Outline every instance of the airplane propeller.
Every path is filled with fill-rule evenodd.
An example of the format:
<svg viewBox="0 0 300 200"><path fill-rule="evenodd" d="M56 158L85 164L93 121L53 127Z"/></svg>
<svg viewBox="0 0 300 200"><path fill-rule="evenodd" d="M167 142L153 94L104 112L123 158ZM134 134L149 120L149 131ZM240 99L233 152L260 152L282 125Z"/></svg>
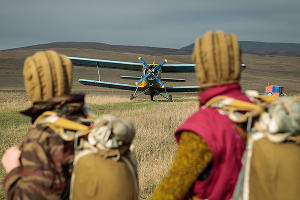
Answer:
<svg viewBox="0 0 300 200"><path fill-rule="evenodd" d="M138 85L140 85L142 82L144 80L151 74L149 73L145 75L135 83ZM150 72L151 70L145 61L140 57L137 59L139 59L141 63L145 66L148 71Z"/></svg>
<svg viewBox="0 0 300 200"><path fill-rule="evenodd" d="M165 60L160 63L160 64L155 67L153 71L155 71L161 68L167 61L167 59L165 59Z"/></svg>
<svg viewBox="0 0 300 200"><path fill-rule="evenodd" d="M152 70L149 67L145 61L140 57L137 59L139 59L141 63L145 66L148 71L148 73L142 77L142 78L138 80L136 84L139 85L149 76L152 75L155 79L158 84L163 88L164 86L163 84L160 80L154 73L156 71L160 69L167 61L167 59L166 59L163 61Z"/></svg>
<svg viewBox="0 0 300 200"><path fill-rule="evenodd" d="M149 67L145 61L140 57L138 58L142 64L146 67L146 69L151 71Z"/></svg>
<svg viewBox="0 0 300 200"><path fill-rule="evenodd" d="M145 75L135 83L138 85L140 85L142 82L144 80L151 74L149 73Z"/></svg>
<svg viewBox="0 0 300 200"><path fill-rule="evenodd" d="M162 82L160 81L158 77L154 75L156 81L163 89L164 87L164 86Z"/></svg>

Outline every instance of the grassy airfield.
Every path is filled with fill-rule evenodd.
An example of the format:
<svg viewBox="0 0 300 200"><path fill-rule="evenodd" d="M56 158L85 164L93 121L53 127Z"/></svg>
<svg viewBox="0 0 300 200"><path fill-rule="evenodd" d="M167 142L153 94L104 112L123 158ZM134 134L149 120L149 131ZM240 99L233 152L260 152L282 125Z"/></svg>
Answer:
<svg viewBox="0 0 300 200"><path fill-rule="evenodd" d="M140 199L147 199L152 193L172 163L173 157L176 150L176 145L173 134L177 127L189 116L198 109L198 101L196 97L188 97L176 98L171 103L164 100L159 100L152 102L148 100L138 100L130 101L128 97L116 96L90 95L86 95L86 102L90 104L92 109L96 115L107 114L112 114L129 120L135 125L136 131L136 136L134 141L135 151L138 163L138 167L140 190ZM31 124L29 118L18 113L29 107L30 103L24 92L0 92L0 158L6 149L11 146L20 144ZM1 164L0 171L0 181L2 181L5 175L4 169ZM5 199L1 184L0 189L0 199Z"/></svg>
<svg viewBox="0 0 300 200"><path fill-rule="evenodd" d="M107 114L113 114L119 117L125 118L133 122L136 128L136 137L134 143L138 164L140 191L140 199L147 199L151 194L171 165L176 148L176 146L173 134L177 127L198 108L197 93L191 94L180 93L172 94L175 102L167 102L158 98L159 100L153 102L149 101L149 96L142 96L133 101L129 101L129 96L132 92L126 91L80 85L77 81L79 78L90 79L97 79L97 72L96 68L88 68L75 66L73 72L73 85L72 91L76 93L84 93L88 94L86 100L91 106L96 115ZM28 107L30 103L26 96L22 74L23 64L26 57L32 55L37 51L42 49L17 49L13 50L0 51L0 158L8 147L20 144L23 138L30 126L30 119L18 113ZM266 85L271 84L276 84L285 87L285 92L289 95L300 95L300 57L286 56L243 54L243 62L247 64L247 68L242 74L241 83L243 90L253 89L263 93ZM53 49L68 56L92 58L133 62L138 62L137 58L141 55L147 63L151 63L155 60L158 63L166 57L169 63L192 63L191 55L168 54L157 52L162 56L149 55L145 53L122 52L111 49L104 50L86 49L45 47L45 49ZM101 79L105 81L121 83L134 84L134 82L118 78L122 75L135 76L140 76L142 72L136 72L113 69L101 69ZM186 83L168 83L167 86L182 85L197 85L196 77L194 73L187 73L179 74L176 73L172 74L163 74L162 77L183 78L187 80ZM2 165L0 165L0 182L5 175ZM0 183L0 200L5 198Z"/></svg>

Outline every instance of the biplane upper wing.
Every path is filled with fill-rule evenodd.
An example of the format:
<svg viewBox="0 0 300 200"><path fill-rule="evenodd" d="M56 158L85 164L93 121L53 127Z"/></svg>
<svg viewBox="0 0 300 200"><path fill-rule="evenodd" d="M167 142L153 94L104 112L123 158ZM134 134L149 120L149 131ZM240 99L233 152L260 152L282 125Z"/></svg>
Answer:
<svg viewBox="0 0 300 200"><path fill-rule="evenodd" d="M73 65L86 66L109 68L123 69L126 70L140 71L144 65L141 63L126 62L118 61L105 60L95 59L85 58L73 57L67 57L72 61ZM182 73L195 72L195 64L164 64L161 68L162 72L165 73ZM246 68L245 64L242 64L241 66L242 70Z"/></svg>
<svg viewBox="0 0 300 200"><path fill-rule="evenodd" d="M166 87L166 90L169 92L196 92L198 91L200 87L198 86L175 86L171 87Z"/></svg>
<svg viewBox="0 0 300 200"><path fill-rule="evenodd" d="M81 66L85 66L96 67L105 68L112 68L128 70L139 71L142 69L143 65L142 63L125 62L121 61L102 60L98 59L83 58L77 57L68 57L72 62L73 65ZM194 64L164 64L161 68L162 72L167 73L179 73L190 72L194 72Z"/></svg>
<svg viewBox="0 0 300 200"><path fill-rule="evenodd" d="M92 59L86 58L72 57L68 57L72 62L73 65L84 66L97 67L97 66L101 68L112 68L128 70L139 71L141 70L143 65L140 63L127 62L115 61L108 60Z"/></svg>
<svg viewBox="0 0 300 200"><path fill-rule="evenodd" d="M162 68L161 69L163 73L180 73L195 72L195 64L164 64Z"/></svg>
<svg viewBox="0 0 300 200"><path fill-rule="evenodd" d="M121 89L126 90L130 90L135 91L137 87L136 85L125 84L109 82L100 81L92 80L82 79L77 80L82 84L85 85L96 86L110 88Z"/></svg>
<svg viewBox="0 0 300 200"><path fill-rule="evenodd" d="M180 73L191 72L195 72L195 64L166 64L161 68L162 70L162 72L167 73ZM246 66L245 64L241 64L241 70L242 72L245 68L246 70Z"/></svg>

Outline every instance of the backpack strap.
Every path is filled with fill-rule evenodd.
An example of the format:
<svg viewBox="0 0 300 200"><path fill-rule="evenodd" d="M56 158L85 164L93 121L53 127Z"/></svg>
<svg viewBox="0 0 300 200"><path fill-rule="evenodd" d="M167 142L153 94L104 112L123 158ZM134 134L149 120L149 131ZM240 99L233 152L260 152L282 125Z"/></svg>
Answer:
<svg viewBox="0 0 300 200"><path fill-rule="evenodd" d="M44 127L48 127L55 131L63 140L68 141L72 141L76 138L86 135L90 132L90 127L83 124L66 119L58 116L57 113L50 111L46 111L36 119L33 125L33 127L35 127L39 125ZM86 121L88 119L81 119L82 121ZM93 118L91 115L89 118ZM93 120L88 120L91 121Z"/></svg>
<svg viewBox="0 0 300 200"><path fill-rule="evenodd" d="M247 121L249 117L254 117L258 116L264 112L264 107L261 105L247 102L224 96L216 96L208 101L205 105L205 107L209 107L218 109L221 114L226 114L233 122L238 123L242 123Z"/></svg>
<svg viewBox="0 0 300 200"><path fill-rule="evenodd" d="M129 169L134 181L134 188L136 192L136 196L134 197L138 197L139 191L138 178L136 172L136 170L134 169L136 169L132 162L127 157L123 156L122 155L121 159L127 166ZM137 200L137 198L134 198L134 200Z"/></svg>

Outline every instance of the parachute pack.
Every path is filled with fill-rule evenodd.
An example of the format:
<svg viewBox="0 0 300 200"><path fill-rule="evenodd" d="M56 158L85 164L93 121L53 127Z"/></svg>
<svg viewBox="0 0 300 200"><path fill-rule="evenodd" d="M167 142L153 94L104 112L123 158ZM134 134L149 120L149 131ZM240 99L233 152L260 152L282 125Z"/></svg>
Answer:
<svg viewBox="0 0 300 200"><path fill-rule="evenodd" d="M55 131L64 141L74 141L74 147L75 153L69 198L72 199L105 199L118 200L127 199L138 200L138 195L137 168L136 161L131 151L131 144L135 134L134 126L129 122L111 115L103 115L98 118L91 116L78 120L82 123L79 123L60 117L54 112L49 111L44 113L35 121L34 126L39 125L48 127ZM91 124L89 127L83 124Z"/></svg>
<svg viewBox="0 0 300 200"><path fill-rule="evenodd" d="M243 157L243 166L240 172L239 178L232 198L233 200L264 199L297 199L299 188L300 173L297 166L300 166L300 161L299 157L300 153L300 97L285 97L259 96L257 92L248 90L247 94L253 103L245 102L222 96L218 96L210 100L205 106L215 108L222 114L226 115L232 120L243 137L243 134L246 134L247 145Z"/></svg>

